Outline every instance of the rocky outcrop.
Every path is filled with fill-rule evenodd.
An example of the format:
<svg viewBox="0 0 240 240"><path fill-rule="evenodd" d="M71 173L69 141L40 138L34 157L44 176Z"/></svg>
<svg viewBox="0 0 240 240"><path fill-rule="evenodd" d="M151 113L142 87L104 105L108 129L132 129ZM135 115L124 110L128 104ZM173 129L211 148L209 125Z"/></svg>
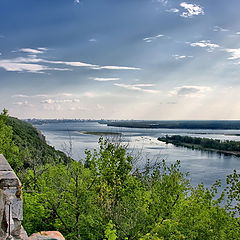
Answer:
<svg viewBox="0 0 240 240"><path fill-rule="evenodd" d="M0 230L0 240L6 240L10 239L15 240L25 240L22 235L21 228L21 223L23 216L23 205L22 196L21 183L20 181L3 155L0 154L0 225L1 223Z"/></svg>
<svg viewBox="0 0 240 240"><path fill-rule="evenodd" d="M47 232L43 232L35 233L28 238L28 240L65 240L65 239L61 233L57 231L45 231Z"/></svg>

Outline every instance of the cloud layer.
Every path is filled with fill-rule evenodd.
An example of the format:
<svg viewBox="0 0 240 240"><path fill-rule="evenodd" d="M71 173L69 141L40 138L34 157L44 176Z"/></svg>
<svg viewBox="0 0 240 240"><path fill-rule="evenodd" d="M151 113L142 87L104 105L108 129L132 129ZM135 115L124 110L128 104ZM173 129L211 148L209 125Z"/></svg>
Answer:
<svg viewBox="0 0 240 240"><path fill-rule="evenodd" d="M107 70L141 70L141 68L134 67L128 66L104 66L93 64L91 64L79 61L66 61L50 60L43 58L38 57L38 54L42 54L47 51L47 48L39 48L35 49L31 48L22 48L17 51L20 52L30 54L28 55L23 57L19 57L8 59L1 59L0 62L0 68L2 68L6 70L7 71L26 72L37 73L44 73L47 71L70 71L74 70L66 67L79 67L88 68L96 70L106 69ZM65 67L54 67L51 65L62 65Z"/></svg>

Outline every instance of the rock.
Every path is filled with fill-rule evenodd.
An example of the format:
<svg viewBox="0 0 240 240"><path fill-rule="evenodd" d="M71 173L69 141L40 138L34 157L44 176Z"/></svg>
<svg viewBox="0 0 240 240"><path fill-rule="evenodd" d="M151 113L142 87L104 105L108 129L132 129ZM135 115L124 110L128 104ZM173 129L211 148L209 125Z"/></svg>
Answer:
<svg viewBox="0 0 240 240"><path fill-rule="evenodd" d="M22 215L23 209L23 202L21 196L22 191L21 188L21 183L20 181L7 161L1 153L0 155L0 240L4 240L11 237L7 237L12 235L13 239L21 239L20 235L21 229L21 224L23 213Z"/></svg>
<svg viewBox="0 0 240 240"><path fill-rule="evenodd" d="M41 232L32 234L28 239L29 240L65 240L65 239L61 233L57 231L44 231L46 232Z"/></svg>
<svg viewBox="0 0 240 240"><path fill-rule="evenodd" d="M20 239L24 240L28 240L29 239L27 234L24 228L21 226Z"/></svg>

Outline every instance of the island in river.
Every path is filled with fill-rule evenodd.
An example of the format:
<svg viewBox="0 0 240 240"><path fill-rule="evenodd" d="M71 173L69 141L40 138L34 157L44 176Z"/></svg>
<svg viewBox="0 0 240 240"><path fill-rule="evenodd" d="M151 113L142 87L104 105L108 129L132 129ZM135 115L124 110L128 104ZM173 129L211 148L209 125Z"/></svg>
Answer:
<svg viewBox="0 0 240 240"><path fill-rule="evenodd" d="M214 139L204 138L185 136L175 135L170 136L166 135L165 137L159 137L158 140L166 143L170 143L176 146L180 146L189 148L194 149L202 150L211 151L238 156L240 156L240 141L232 141L226 140L222 141L218 139Z"/></svg>

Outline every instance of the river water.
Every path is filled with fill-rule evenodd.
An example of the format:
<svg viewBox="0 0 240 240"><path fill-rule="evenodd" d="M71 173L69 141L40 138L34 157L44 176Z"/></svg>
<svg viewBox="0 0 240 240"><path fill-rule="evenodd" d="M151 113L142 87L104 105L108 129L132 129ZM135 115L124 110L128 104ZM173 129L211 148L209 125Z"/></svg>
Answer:
<svg viewBox="0 0 240 240"><path fill-rule="evenodd" d="M134 156L136 160L135 164L140 167L143 166L147 159L153 162L164 159L169 163L173 163L177 160L181 160L181 171L190 173L189 177L193 186L199 183L203 183L208 187L212 185L215 181L220 179L224 183L227 175L232 173L234 169L239 170L240 168L240 158L217 153L190 149L182 147L176 147L171 144L166 144L157 140L158 137L167 135L186 135L196 137L202 137L226 140L226 139L240 141L240 130L204 130L174 129L143 129L133 128L111 127L104 124L100 124L96 122L78 122L64 123L49 123L41 125L35 125L46 137L48 144L71 155L76 160L84 159L84 150L98 148L98 140L100 136L90 134L86 134L83 132L104 132L117 133L121 134L121 137L109 137L110 139L120 141L127 145L129 150Z"/></svg>

